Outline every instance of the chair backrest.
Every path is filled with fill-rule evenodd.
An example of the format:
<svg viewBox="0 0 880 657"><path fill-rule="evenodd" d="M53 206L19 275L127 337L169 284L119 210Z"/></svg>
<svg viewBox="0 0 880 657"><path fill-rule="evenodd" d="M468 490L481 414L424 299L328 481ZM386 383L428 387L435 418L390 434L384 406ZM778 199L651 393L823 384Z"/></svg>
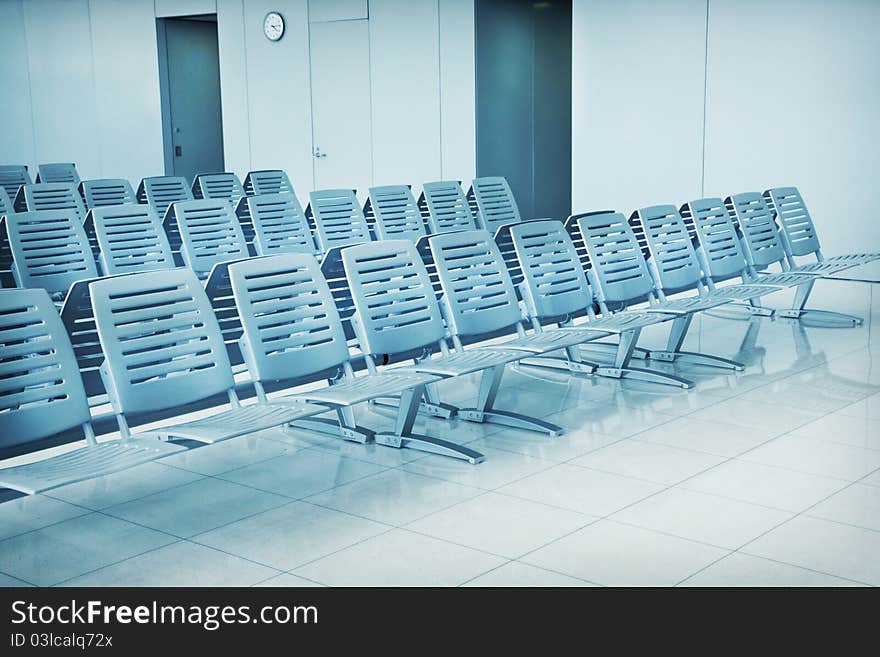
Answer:
<svg viewBox="0 0 880 657"><path fill-rule="evenodd" d="M158 217L151 205L131 204L125 205L97 207L90 210L87 222L93 224L100 253L99 258L102 271L106 275L113 275L174 268L175 264L171 248Z"/></svg>
<svg viewBox="0 0 880 657"><path fill-rule="evenodd" d="M691 219L697 240L698 254L704 274L710 281L718 282L742 275L747 266L738 232L723 199L715 197L690 201L682 206L680 214Z"/></svg>
<svg viewBox="0 0 880 657"><path fill-rule="evenodd" d="M38 165L35 183L71 183L77 186L80 182L80 177L77 171L74 163L46 163Z"/></svg>
<svg viewBox="0 0 880 657"><path fill-rule="evenodd" d="M424 222L415 199L409 187L405 185L370 187L369 192L369 197L375 217L375 230L377 239L408 239L415 242L422 236L426 234Z"/></svg>
<svg viewBox="0 0 880 657"><path fill-rule="evenodd" d="M423 187L422 198L427 209L429 229L430 233L436 234L461 230L471 230L476 228L475 220L468 201L462 188L458 181L438 181L425 183Z"/></svg>
<svg viewBox="0 0 880 657"><path fill-rule="evenodd" d="M353 190L349 189L316 190L310 193L310 203L320 250L325 252L334 246L346 246L370 241L369 229L361 207Z"/></svg>
<svg viewBox="0 0 880 657"><path fill-rule="evenodd" d="M413 243L407 240L385 240L380 242L365 243L343 249L342 257L356 312L353 320L362 351L369 354L395 354L434 345L445 336L445 328L428 273Z"/></svg>
<svg viewBox="0 0 880 657"><path fill-rule="evenodd" d="M729 210L734 212L742 239L747 262L753 267L762 268L777 262L784 262L786 258L785 252L774 217L773 211L767 204L762 194L755 192L749 192L730 196L724 200Z"/></svg>
<svg viewBox="0 0 880 657"><path fill-rule="evenodd" d="M636 222L643 234L654 270L658 287L665 292L671 293L699 287L703 278L699 261L682 217L674 205L657 205L639 209L633 213L630 222Z"/></svg>
<svg viewBox="0 0 880 657"><path fill-rule="evenodd" d="M14 201L21 186L31 184L32 181L26 165L0 165L0 187L3 187L10 199Z"/></svg>
<svg viewBox="0 0 880 657"><path fill-rule="evenodd" d="M473 180L472 185L472 190L478 210L477 218L478 226L487 230L494 235L500 225L519 223L521 219L517 204L507 181L505 177L481 177Z"/></svg>
<svg viewBox="0 0 880 657"><path fill-rule="evenodd" d="M184 200L193 200L193 196L186 178L174 176L156 176L142 179L137 190L138 203L151 204L160 220L164 218L167 208L174 202Z"/></svg>
<svg viewBox="0 0 880 657"><path fill-rule="evenodd" d="M97 330L105 359L102 369L105 385L116 412L125 414L165 410L213 396L233 388L234 381L224 342L215 316L204 290L193 272L185 269L175 269L102 279L91 283L90 292Z"/></svg>
<svg viewBox="0 0 880 657"><path fill-rule="evenodd" d="M308 376L338 366L350 358L345 334L329 288L313 255L290 253L238 262L229 266L230 279L243 331L240 343L252 379L258 381L293 379Z"/></svg>
<svg viewBox="0 0 880 657"><path fill-rule="evenodd" d="M796 187L776 187L764 192L765 200L775 214L781 233L783 244L788 254L792 256L820 255L821 251L820 243L811 217L801 195Z"/></svg>
<svg viewBox="0 0 880 657"><path fill-rule="evenodd" d="M129 181L124 179L107 179L83 180L79 185L79 190L87 209L104 206L128 204L136 204L136 196Z"/></svg>
<svg viewBox="0 0 880 657"><path fill-rule="evenodd" d="M251 171L246 175L243 187L244 191L247 196L256 196L269 194L288 193L294 193L294 189L285 171L278 169L276 170L267 170Z"/></svg>
<svg viewBox="0 0 880 657"><path fill-rule="evenodd" d="M254 245L257 255L272 255L282 253L314 253L315 249L314 241L301 205L293 190L282 193L265 194L247 197L248 213L252 223L254 234Z"/></svg>
<svg viewBox="0 0 880 657"><path fill-rule="evenodd" d="M239 343L242 332L241 322L235 302L229 275L229 266L249 259L243 258L218 263L213 266L204 283L205 290L221 331L230 362L234 366L239 365L244 362Z"/></svg>
<svg viewBox="0 0 880 657"><path fill-rule="evenodd" d="M13 273L18 287L41 287L51 294L66 293L72 283L78 280L97 276L97 269L82 222L71 209L62 209L17 213L6 217L7 230L14 261Z"/></svg>
<svg viewBox="0 0 880 657"><path fill-rule="evenodd" d="M11 200L5 189L0 185L0 217L4 216L15 211Z"/></svg>
<svg viewBox="0 0 880 657"><path fill-rule="evenodd" d="M35 289L0 290L0 371L0 447L8 447L44 438L90 421L89 406L72 347L55 307L45 290Z"/></svg>
<svg viewBox="0 0 880 657"><path fill-rule="evenodd" d="M592 304L592 291L589 286L585 272L569 233L561 222L554 220L541 220L518 224L511 227L510 231L515 251L523 277L522 296L530 316L538 319L567 317L586 311Z"/></svg>
<svg viewBox="0 0 880 657"><path fill-rule="evenodd" d="M522 320L516 293L502 257L490 233L482 229L431 236L429 242L443 292L442 300L446 319L452 333L459 336L470 336L488 333L514 326Z"/></svg>
<svg viewBox="0 0 880 657"><path fill-rule="evenodd" d="M197 174L193 181L192 192L195 199L219 199L226 200L234 208L245 193L237 174L230 172L220 172L222 173Z"/></svg>
<svg viewBox="0 0 880 657"><path fill-rule="evenodd" d="M625 217L616 211L606 213L593 213L575 216L592 266L590 273L598 295L602 302L625 305L630 302L651 299L654 293L654 282L649 271L644 255L632 230Z"/></svg>
<svg viewBox="0 0 880 657"><path fill-rule="evenodd" d="M169 211L173 216L181 238L181 254L185 264L197 273L208 273L215 264L228 260L248 257L248 250L243 232L230 204L226 200L194 199L196 200L174 202Z"/></svg>
<svg viewBox="0 0 880 657"><path fill-rule="evenodd" d="M87 212L81 196L77 189L77 185L73 183L36 183L29 185L25 185L21 187L14 201L17 212L48 210L58 210L65 209L74 211L80 222L84 221Z"/></svg>

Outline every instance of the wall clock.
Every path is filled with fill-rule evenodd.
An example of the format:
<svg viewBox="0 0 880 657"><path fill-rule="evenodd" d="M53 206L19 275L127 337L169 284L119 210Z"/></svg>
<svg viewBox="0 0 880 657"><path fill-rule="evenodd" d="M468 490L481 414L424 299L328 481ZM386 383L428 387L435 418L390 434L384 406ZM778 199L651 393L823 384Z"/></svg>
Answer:
<svg viewBox="0 0 880 657"><path fill-rule="evenodd" d="M285 27L283 18L281 14L273 11L268 13L264 19L263 28L266 38L274 42L279 41L283 36Z"/></svg>

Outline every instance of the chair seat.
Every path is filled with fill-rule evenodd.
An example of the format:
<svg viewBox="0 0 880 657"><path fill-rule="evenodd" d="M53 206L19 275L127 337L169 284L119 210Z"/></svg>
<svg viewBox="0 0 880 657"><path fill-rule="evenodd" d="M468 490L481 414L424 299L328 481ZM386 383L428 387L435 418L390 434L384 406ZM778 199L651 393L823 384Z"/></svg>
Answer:
<svg viewBox="0 0 880 657"><path fill-rule="evenodd" d="M857 265L864 264L878 260L880 260L880 253L854 253L852 254L848 254L830 257L826 259L826 262L851 262Z"/></svg>
<svg viewBox="0 0 880 657"><path fill-rule="evenodd" d="M610 332L594 329L588 325L581 328L566 328L552 329L492 345L476 348L481 350L497 348L519 350L534 354L541 354L577 345L608 336Z"/></svg>
<svg viewBox="0 0 880 657"><path fill-rule="evenodd" d="M26 494L35 494L69 484L118 472L187 449L183 446L158 440L115 440L88 446L41 461L0 469L0 486L19 491Z"/></svg>
<svg viewBox="0 0 880 657"><path fill-rule="evenodd" d="M500 348L487 348L456 352L436 358L429 359L414 365L392 368L391 372L410 371L433 374L444 377L452 377L469 374L522 359L526 355L521 351Z"/></svg>
<svg viewBox="0 0 880 657"><path fill-rule="evenodd" d="M710 299L741 300L746 300L755 298L781 290L781 287L761 284L736 284L713 289L706 297Z"/></svg>
<svg viewBox="0 0 880 657"><path fill-rule="evenodd" d="M728 303L730 299L713 299L701 296L692 296L683 298L669 299L645 309L645 312L654 312L678 314L686 314L711 309Z"/></svg>
<svg viewBox="0 0 880 657"><path fill-rule="evenodd" d="M822 261L799 266L791 270L793 273L804 273L821 275L832 274L857 266L858 262L834 261Z"/></svg>
<svg viewBox="0 0 880 657"><path fill-rule="evenodd" d="M664 322L674 318L674 314L669 314L665 316L661 313L653 312L629 311L623 311L615 314L597 318L589 321L584 327L591 329L597 329L612 333L621 333L642 328Z"/></svg>
<svg viewBox="0 0 880 657"><path fill-rule="evenodd" d="M137 437L154 436L173 438L184 438L206 443L215 443L246 434L283 425L296 420L326 412L327 407L303 402L284 404L265 403L234 408L206 418L176 425L166 426L136 434Z"/></svg>
<svg viewBox="0 0 880 657"><path fill-rule="evenodd" d="M296 397L313 402L331 404L335 406L349 406L385 396L395 395L413 387L430 383L440 380L435 376L419 372L395 373L390 371L381 373L361 376L356 377L322 389L300 393Z"/></svg>
<svg viewBox="0 0 880 657"><path fill-rule="evenodd" d="M755 279L754 283L762 285L769 285L791 287L807 283L813 282L817 279L816 275L808 273L784 272L771 274L760 275Z"/></svg>

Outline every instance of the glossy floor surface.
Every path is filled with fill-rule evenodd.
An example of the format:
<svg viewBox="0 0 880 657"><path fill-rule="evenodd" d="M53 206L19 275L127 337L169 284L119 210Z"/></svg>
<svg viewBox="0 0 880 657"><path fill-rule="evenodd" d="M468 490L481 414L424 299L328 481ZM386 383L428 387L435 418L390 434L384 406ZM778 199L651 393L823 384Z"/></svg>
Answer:
<svg viewBox="0 0 880 657"><path fill-rule="evenodd" d="M819 329L784 320L737 321L703 316L694 321L687 347L745 361L746 372L733 374L702 368L675 368L698 382L695 390L683 391L654 385L562 376L522 367L506 374L498 407L540 416L564 426L567 432L557 439L491 425L421 421L417 430L471 445L487 456L479 466L409 450L351 444L299 430L275 430L183 453L119 474L0 503L0 585L248 585L281 586L352 585L533 586L648 585L880 585L880 463L880 310L869 285L825 281L816 288L814 305L864 315L865 325L854 329ZM477 380L447 382L441 392L449 402L462 403L473 397ZM359 411L360 423L376 428L389 423L388 414L367 407ZM665 330L646 332L643 343L660 346ZM784 306L785 294L766 300Z"/></svg>

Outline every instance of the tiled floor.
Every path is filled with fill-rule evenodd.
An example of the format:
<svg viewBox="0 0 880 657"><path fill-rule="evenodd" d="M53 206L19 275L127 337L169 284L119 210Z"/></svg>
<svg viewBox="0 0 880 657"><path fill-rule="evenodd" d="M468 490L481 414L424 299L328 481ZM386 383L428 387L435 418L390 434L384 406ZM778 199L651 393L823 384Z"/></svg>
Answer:
<svg viewBox="0 0 880 657"><path fill-rule="evenodd" d="M679 368L698 382L694 391L589 378L571 378L529 368L509 372L498 405L562 424L567 433L556 439L496 426L422 419L417 430L467 443L487 455L478 466L414 451L345 443L304 431L276 430L186 452L115 475L0 503L0 585L251 585L274 586L358 585L577 586L604 585L880 585L880 392L879 308L866 285L821 283L814 304L865 315L865 326L853 329L812 329L785 320L748 322L702 317L695 321L687 347L745 361L743 373ZM445 398L459 404L474 394L476 381L449 383ZM388 425L388 413L366 408L359 411L361 425ZM645 332L645 343L660 344L662 331Z"/></svg>

